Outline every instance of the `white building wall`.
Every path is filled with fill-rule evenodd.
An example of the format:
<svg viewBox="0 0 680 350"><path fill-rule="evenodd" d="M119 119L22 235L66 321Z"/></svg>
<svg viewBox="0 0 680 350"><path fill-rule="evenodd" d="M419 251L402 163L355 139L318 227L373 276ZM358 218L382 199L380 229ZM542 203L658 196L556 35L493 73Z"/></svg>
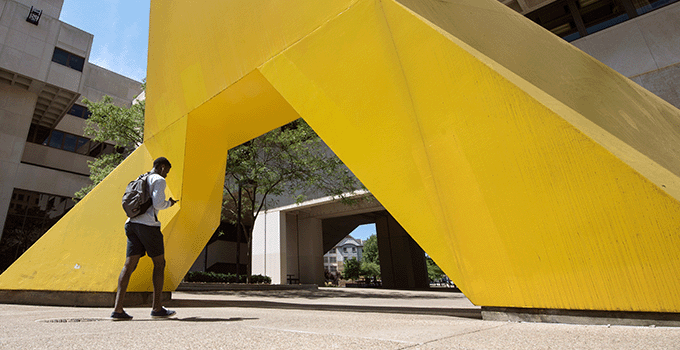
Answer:
<svg viewBox="0 0 680 350"><path fill-rule="evenodd" d="M253 238L252 273L269 276L272 280L272 284L286 284L287 262L287 247L288 241L285 228L287 224L286 216L280 211L275 211L264 212L259 215L255 222L253 230Z"/></svg>

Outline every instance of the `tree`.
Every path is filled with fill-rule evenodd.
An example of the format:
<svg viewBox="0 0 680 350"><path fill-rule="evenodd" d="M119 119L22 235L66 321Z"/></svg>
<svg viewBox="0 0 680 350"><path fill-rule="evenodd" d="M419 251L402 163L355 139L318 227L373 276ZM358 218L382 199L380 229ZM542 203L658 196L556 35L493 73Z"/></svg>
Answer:
<svg viewBox="0 0 680 350"><path fill-rule="evenodd" d="M360 271L360 275L367 277L369 277L375 280L381 276L381 273L380 266L378 263L371 261L362 260L361 263Z"/></svg>
<svg viewBox="0 0 680 350"><path fill-rule="evenodd" d="M374 234L364 241L363 253L363 257L361 263L361 275L372 278L374 281L381 276L380 264L379 257L378 249L377 236Z"/></svg>
<svg viewBox="0 0 680 350"><path fill-rule="evenodd" d="M82 199L130 154L143 143L145 100L140 101L127 108L114 105L112 97L104 96L100 101L95 102L85 99L83 101L91 114L86 123L84 131L86 136L91 136L92 142L112 142L116 148L117 152L107 154L103 154L88 162L92 184L84 187L74 195L76 199ZM141 87L145 89L145 82Z"/></svg>
<svg viewBox="0 0 680 350"><path fill-rule="evenodd" d="M431 282L437 281L442 279L445 275L445 274L433 260L433 259L428 256L426 256L427 268L428 272L428 276Z"/></svg>
<svg viewBox="0 0 680 350"><path fill-rule="evenodd" d="M343 270L342 275L344 279L349 280L354 280L358 279L361 273L361 265L356 258L352 257L351 259L345 261Z"/></svg>
<svg viewBox="0 0 680 350"><path fill-rule="evenodd" d="M377 236L374 234L364 241L363 252L363 260L375 263L379 266L380 263L379 258Z"/></svg>
<svg viewBox="0 0 680 350"><path fill-rule="evenodd" d="M299 204L310 194L319 194L338 197L346 203L353 203L353 199L346 194L365 188L344 165L325 145L308 124L299 119L291 123L276 129L234 148L229 150L225 175L224 192L225 198L223 209L228 215L227 219L237 226L237 230L244 233L247 245L247 279L251 274L252 246L252 233L253 225L259 214L266 206L275 202L274 196L292 195ZM240 265L240 255L237 251L237 266ZM240 250L240 240L237 244L237 250ZM238 240L241 235L237 233Z"/></svg>

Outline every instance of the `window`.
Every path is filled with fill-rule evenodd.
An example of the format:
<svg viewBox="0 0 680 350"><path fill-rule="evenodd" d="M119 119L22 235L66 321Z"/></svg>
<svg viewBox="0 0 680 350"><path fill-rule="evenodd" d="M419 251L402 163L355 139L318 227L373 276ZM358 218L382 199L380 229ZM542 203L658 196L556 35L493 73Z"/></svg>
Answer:
<svg viewBox="0 0 680 350"><path fill-rule="evenodd" d="M81 105L75 104L69 109L68 114L84 119L88 119L91 115L92 114L87 107Z"/></svg>
<svg viewBox="0 0 680 350"><path fill-rule="evenodd" d="M330 259L330 263L335 263L337 262L337 258L335 257L331 257Z"/></svg>
<svg viewBox="0 0 680 350"><path fill-rule="evenodd" d="M68 151L72 152L76 152L76 149L78 141L78 137L75 135L69 134L65 134L63 145L62 149Z"/></svg>
<svg viewBox="0 0 680 350"><path fill-rule="evenodd" d="M56 130L52 130L50 139L48 145L49 147L61 149L64 137L64 133L60 131Z"/></svg>
<svg viewBox="0 0 680 350"><path fill-rule="evenodd" d="M345 253L347 253L347 249L345 246L343 249L344 254Z"/></svg>
<svg viewBox="0 0 680 350"><path fill-rule="evenodd" d="M639 15L655 10L664 6L678 1L679 0L632 0L634 5L637 13Z"/></svg>
<svg viewBox="0 0 680 350"><path fill-rule="evenodd" d="M121 153L125 150L112 145L91 141L90 139L76 135L67 133L57 130L53 130L36 124L32 124L29 130L27 141L33 143L41 144L47 146L97 158L100 154Z"/></svg>
<svg viewBox="0 0 680 350"><path fill-rule="evenodd" d="M353 253L356 253L356 247L353 247L352 250Z"/></svg>
<svg viewBox="0 0 680 350"><path fill-rule="evenodd" d="M52 59L53 62L66 66L78 71L82 72L84 65L84 58L68 52L56 47L55 48Z"/></svg>
<svg viewBox="0 0 680 350"><path fill-rule="evenodd" d="M0 242L0 271L4 270L36 241L55 223L76 204L71 198L18 189L14 189L2 236L2 242Z"/></svg>
<svg viewBox="0 0 680 350"><path fill-rule="evenodd" d="M559 0L538 9L525 16L550 31L568 41L572 41L587 35L595 33L604 29L626 21L637 16L678 1L679 0Z"/></svg>

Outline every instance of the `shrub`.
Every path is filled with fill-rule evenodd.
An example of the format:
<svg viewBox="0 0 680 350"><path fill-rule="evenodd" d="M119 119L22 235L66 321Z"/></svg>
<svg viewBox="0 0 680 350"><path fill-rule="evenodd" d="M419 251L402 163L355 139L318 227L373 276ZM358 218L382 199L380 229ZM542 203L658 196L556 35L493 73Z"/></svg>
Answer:
<svg viewBox="0 0 680 350"><path fill-rule="evenodd" d="M246 276L242 275L238 280L235 274L229 274L210 272L196 271L192 271L187 273L184 279L185 282L199 282L222 283L245 283L246 279ZM267 284L271 283L271 278L267 276L259 275L251 275L251 283L263 283Z"/></svg>
<svg viewBox="0 0 680 350"><path fill-rule="evenodd" d="M251 278L251 283L256 284L271 284L271 278L267 276L259 275L252 275Z"/></svg>

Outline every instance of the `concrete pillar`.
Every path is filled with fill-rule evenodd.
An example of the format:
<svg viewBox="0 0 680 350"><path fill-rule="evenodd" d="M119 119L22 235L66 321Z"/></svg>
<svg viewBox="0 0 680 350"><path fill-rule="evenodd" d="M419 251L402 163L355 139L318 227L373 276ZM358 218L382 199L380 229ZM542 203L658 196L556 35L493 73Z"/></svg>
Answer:
<svg viewBox="0 0 680 350"><path fill-rule="evenodd" d="M12 195L16 182L16 175L24 150L29 129L31 124L33 112L37 99L37 95L22 89L10 85L0 84L0 129L0 183L4 185L0 189L0 241Z"/></svg>
<svg viewBox="0 0 680 350"><path fill-rule="evenodd" d="M320 218L302 216L298 213L287 214L288 226L288 270L287 275L292 275L300 280L300 283L307 284L316 284L322 286L324 285L323 254L323 245L322 222Z"/></svg>
<svg viewBox="0 0 680 350"><path fill-rule="evenodd" d="M397 289L425 289L429 287L429 282L424 252L420 247L391 215L387 215L378 217L376 224L381 272L382 284L384 288Z"/></svg>
<svg viewBox="0 0 680 350"><path fill-rule="evenodd" d="M289 225L287 221L286 216L279 211L268 211L260 214L254 223L253 238L252 273L269 276L272 280L272 284L285 284L288 265L288 236L287 229Z"/></svg>

